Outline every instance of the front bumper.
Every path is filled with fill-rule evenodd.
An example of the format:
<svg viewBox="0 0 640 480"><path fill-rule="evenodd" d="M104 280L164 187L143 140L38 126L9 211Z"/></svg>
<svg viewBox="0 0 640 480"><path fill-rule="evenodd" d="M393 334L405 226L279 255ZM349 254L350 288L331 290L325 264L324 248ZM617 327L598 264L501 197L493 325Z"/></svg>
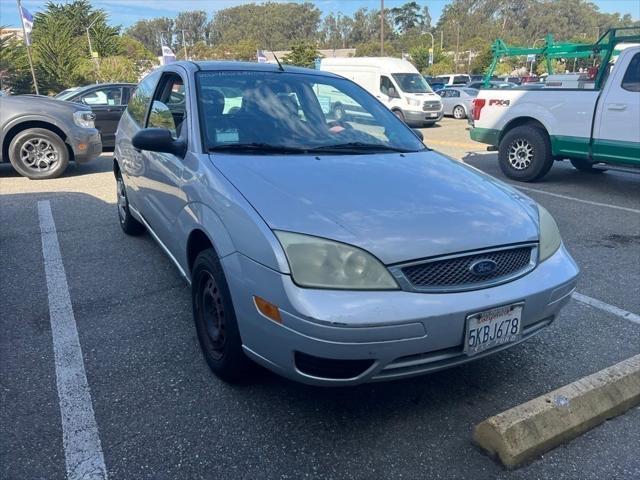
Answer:
<svg viewBox="0 0 640 480"><path fill-rule="evenodd" d="M73 151L75 161L81 163L86 163L98 157L102 152L102 145L100 133L96 128L89 128L75 127L68 132L67 142L71 147Z"/></svg>
<svg viewBox="0 0 640 480"><path fill-rule="evenodd" d="M579 269L563 245L554 255L525 276L504 285L469 292L432 294L397 291L369 292L305 289L296 286L288 275L282 275L237 253L221 258L233 299L245 352L258 363L288 378L305 383L319 385L347 385L409 377L454 366L485 356L516 344L512 343L469 357L463 354L466 315L500 306L525 301L522 317L523 333L520 341L524 341L553 322L575 288ZM348 379L311 374L296 362L296 352L321 359L368 362L362 370ZM278 324L261 315L252 302L255 294L280 307L282 324Z"/></svg>
<svg viewBox="0 0 640 480"><path fill-rule="evenodd" d="M405 122L410 125L418 125L431 124L440 121L443 117L443 111L441 110L436 112L422 111L403 111L405 118ZM433 117L432 114L437 114L437 116Z"/></svg>

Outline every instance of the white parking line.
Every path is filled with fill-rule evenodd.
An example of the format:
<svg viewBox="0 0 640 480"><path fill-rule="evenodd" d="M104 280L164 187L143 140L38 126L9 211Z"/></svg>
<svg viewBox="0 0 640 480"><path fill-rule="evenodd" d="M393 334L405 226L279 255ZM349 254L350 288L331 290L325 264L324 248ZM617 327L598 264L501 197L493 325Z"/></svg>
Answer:
<svg viewBox="0 0 640 480"><path fill-rule="evenodd" d="M640 214L640 209L636 209L628 207L613 205L605 203L591 201L565 195L550 192L533 188L521 186L516 184L510 183L510 185L522 190L535 192L555 197L574 201L586 204L595 206L606 207L629 212L636 213Z"/></svg>
<svg viewBox="0 0 640 480"><path fill-rule="evenodd" d="M640 315L627 311L588 296L575 292L572 295L575 300L597 308L635 323L640 324Z"/></svg>
<svg viewBox="0 0 640 480"><path fill-rule="evenodd" d="M74 314L72 308L64 266L62 261L58 239L49 201L38 201L38 210L48 296L58 394L62 421L63 443L68 480L107 480L107 474L84 365Z"/></svg>

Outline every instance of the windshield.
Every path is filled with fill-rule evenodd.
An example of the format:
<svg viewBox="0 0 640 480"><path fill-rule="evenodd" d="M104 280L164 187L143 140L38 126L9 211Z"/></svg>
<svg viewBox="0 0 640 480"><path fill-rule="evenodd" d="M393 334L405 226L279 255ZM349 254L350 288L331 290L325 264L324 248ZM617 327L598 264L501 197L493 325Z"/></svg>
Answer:
<svg viewBox="0 0 640 480"><path fill-rule="evenodd" d="M396 151L407 152L423 150L424 146L414 133L390 111L359 86L349 80L320 75L279 72L233 71L203 71L198 73L198 103L205 145L208 149L240 153L259 151L284 154L313 152L342 153L369 153L379 151Z"/></svg>
<svg viewBox="0 0 640 480"><path fill-rule="evenodd" d="M62 100L65 100L72 96L78 89L78 87L74 87L76 88L71 88L64 90L56 95L55 94L54 98Z"/></svg>
<svg viewBox="0 0 640 480"><path fill-rule="evenodd" d="M392 76L402 91L406 93L432 93L433 91L423 77L416 73L394 73Z"/></svg>

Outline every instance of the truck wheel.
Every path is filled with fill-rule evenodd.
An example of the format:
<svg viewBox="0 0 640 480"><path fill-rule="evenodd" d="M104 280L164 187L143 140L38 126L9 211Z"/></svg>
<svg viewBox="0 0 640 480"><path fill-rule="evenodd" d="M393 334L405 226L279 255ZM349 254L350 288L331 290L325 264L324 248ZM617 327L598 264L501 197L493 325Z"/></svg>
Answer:
<svg viewBox="0 0 640 480"><path fill-rule="evenodd" d="M397 117L402 121L406 123L404 114L403 113L401 110L393 110L393 112L396 116Z"/></svg>
<svg viewBox="0 0 640 480"><path fill-rule="evenodd" d="M31 179L49 179L58 177L66 170L69 160L69 152L65 143L58 135L50 130L42 128L31 128L22 131L15 135L9 146L9 159L14 169L21 175Z"/></svg>
<svg viewBox="0 0 640 480"><path fill-rule="evenodd" d="M196 257L193 268L192 281L192 302L194 319L199 342L207 364L216 375L225 381L233 383L245 381L249 378L254 366L244 353L242 347L242 343L235 313L224 273L213 249L208 249L203 251Z"/></svg>
<svg viewBox="0 0 640 480"><path fill-rule="evenodd" d="M570 159L571 164L578 170L585 173L600 174L606 171L605 169L594 168L594 164L591 163L586 160L582 159Z"/></svg>
<svg viewBox="0 0 640 480"><path fill-rule="evenodd" d="M121 227L124 233L128 235L135 236L141 235L146 230L143 224L142 224L132 216L130 210L124 182L120 173L116 173L117 199L117 205L119 221Z"/></svg>
<svg viewBox="0 0 640 480"><path fill-rule="evenodd" d="M541 129L527 125L523 125L510 130L500 142L499 151L499 164L502 171L506 176L512 179L525 182L535 182L547 174L553 164L550 141L546 133Z"/></svg>
<svg viewBox="0 0 640 480"><path fill-rule="evenodd" d="M460 105L458 105L454 107L453 111L453 115L455 119L462 119L466 118L466 113L464 107Z"/></svg>

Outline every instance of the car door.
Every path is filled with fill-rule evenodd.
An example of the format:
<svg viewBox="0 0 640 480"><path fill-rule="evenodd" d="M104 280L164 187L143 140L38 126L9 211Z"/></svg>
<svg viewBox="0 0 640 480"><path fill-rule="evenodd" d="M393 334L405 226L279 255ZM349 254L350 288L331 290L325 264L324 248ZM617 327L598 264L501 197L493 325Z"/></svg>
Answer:
<svg viewBox="0 0 640 480"><path fill-rule="evenodd" d="M175 253L177 245L172 234L174 223L178 215L187 203L186 197L183 191L183 159L171 153L142 151L145 166L144 175L140 180L140 192L144 200L144 216L154 231L169 250ZM176 72L172 71L163 74L153 97L146 125L147 128L167 128L175 140L187 141L188 122L187 93L184 77Z"/></svg>
<svg viewBox="0 0 640 480"><path fill-rule="evenodd" d="M439 95L441 96L441 100L443 105L443 114L447 115L452 113L451 112L452 109L451 106L450 91L451 90L445 89L439 91Z"/></svg>
<svg viewBox="0 0 640 480"><path fill-rule="evenodd" d="M607 83L605 87L605 91L598 105L598 111L596 115L594 137L592 147L592 156L595 161L608 161L617 163L640 164L640 52L636 52L632 57L626 69L617 69ZM623 59L619 56L618 63Z"/></svg>
<svg viewBox="0 0 640 480"><path fill-rule="evenodd" d="M96 115L95 122L96 127L100 132L102 140L103 148L112 148L115 143L115 134L120 118L126 107L123 103L123 94L122 87L118 86L110 87L98 88L84 94L80 99L81 102L91 107L92 112Z"/></svg>

